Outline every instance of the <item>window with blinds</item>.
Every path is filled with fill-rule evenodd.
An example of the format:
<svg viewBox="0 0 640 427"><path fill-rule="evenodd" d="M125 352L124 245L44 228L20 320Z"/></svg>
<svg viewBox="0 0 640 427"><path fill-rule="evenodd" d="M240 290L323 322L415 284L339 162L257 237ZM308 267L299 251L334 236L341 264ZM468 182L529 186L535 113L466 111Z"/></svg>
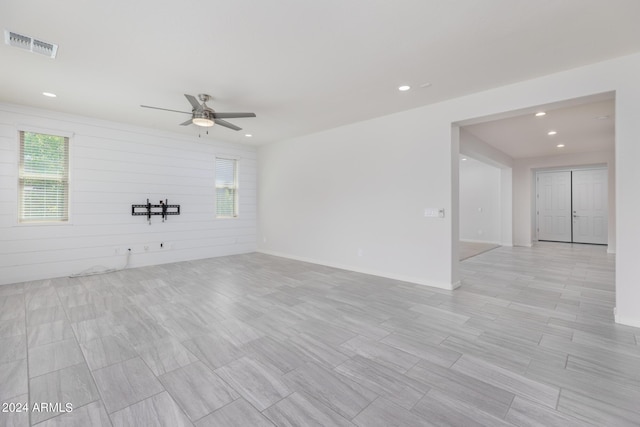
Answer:
<svg viewBox="0 0 640 427"><path fill-rule="evenodd" d="M236 159L216 158L215 166L216 206L216 218L230 218L238 216L238 187L237 182L238 170L238 162Z"/></svg>
<svg viewBox="0 0 640 427"><path fill-rule="evenodd" d="M68 221L69 175L68 161L69 157L69 138L65 137L24 131L20 131L19 199L19 221L23 223L34 222L63 222Z"/></svg>

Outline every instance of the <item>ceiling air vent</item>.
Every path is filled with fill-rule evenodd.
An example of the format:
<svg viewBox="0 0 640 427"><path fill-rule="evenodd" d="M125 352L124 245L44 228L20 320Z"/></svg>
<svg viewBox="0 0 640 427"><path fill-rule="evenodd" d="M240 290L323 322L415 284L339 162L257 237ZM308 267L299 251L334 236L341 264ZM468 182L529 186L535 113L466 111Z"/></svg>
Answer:
<svg viewBox="0 0 640 427"><path fill-rule="evenodd" d="M58 45L46 42L32 38L32 37L5 30L5 43L11 46L34 53L46 56L53 59L57 53Z"/></svg>

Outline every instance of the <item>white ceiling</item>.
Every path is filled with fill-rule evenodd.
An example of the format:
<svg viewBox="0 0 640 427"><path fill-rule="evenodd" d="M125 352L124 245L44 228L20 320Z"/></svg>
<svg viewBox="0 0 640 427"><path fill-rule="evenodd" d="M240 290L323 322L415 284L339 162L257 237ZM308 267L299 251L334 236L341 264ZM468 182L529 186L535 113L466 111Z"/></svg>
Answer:
<svg viewBox="0 0 640 427"><path fill-rule="evenodd" d="M611 95L606 95L609 99L575 105L575 102L569 101L570 106L543 106L518 116L484 122L463 127L463 129L515 159L520 158L540 157L571 153L605 151L613 151L615 136L615 102ZM547 115L540 117L534 116L536 111L544 111ZM557 131L556 135L549 136L548 131ZM558 148L557 144L565 144L563 148Z"/></svg>
<svg viewBox="0 0 640 427"><path fill-rule="evenodd" d="M196 135L197 128L177 126L189 117L180 114L139 108L140 104L189 111L184 94L210 93L214 98L213 107L219 111L253 111L259 117L229 120L245 128L241 133L214 126L210 136L221 140L247 142L244 132L253 133L252 143L258 144L306 134L602 60L640 51L640 0L549 0L527 1L499 0L332 0L210 1L127 0L96 1L4 0L0 4L0 27L59 44L58 57L53 60L0 44L0 101L28 105ZM414 89L402 94L395 89L401 84L411 84ZM43 90L58 94L54 100L41 96ZM418 87L426 82L433 84L427 88Z"/></svg>

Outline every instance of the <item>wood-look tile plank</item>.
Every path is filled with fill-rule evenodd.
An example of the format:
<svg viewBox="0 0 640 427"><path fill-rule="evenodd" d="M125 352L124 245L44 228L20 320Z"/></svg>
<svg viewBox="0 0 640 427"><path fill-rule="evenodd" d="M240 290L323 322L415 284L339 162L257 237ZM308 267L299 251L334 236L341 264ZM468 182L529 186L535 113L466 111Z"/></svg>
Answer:
<svg viewBox="0 0 640 427"><path fill-rule="evenodd" d="M17 317L17 318L6 320L0 320L0 339L20 335L25 334L26 323L24 317Z"/></svg>
<svg viewBox="0 0 640 427"><path fill-rule="evenodd" d="M418 427L422 426L433 427L436 426L428 420L417 415L383 398L378 398L368 406L353 419L354 424L364 427L413 426Z"/></svg>
<svg viewBox="0 0 640 427"><path fill-rule="evenodd" d="M103 337L113 335L118 335L122 330L122 325L114 316L107 315L70 324L78 341L81 343L94 340Z"/></svg>
<svg viewBox="0 0 640 427"><path fill-rule="evenodd" d="M358 336L340 345L340 347L348 350L363 357L368 358L399 372L405 372L416 364L421 359L414 355L380 341L376 341L360 336Z"/></svg>
<svg viewBox="0 0 640 427"><path fill-rule="evenodd" d="M294 392L286 398L266 409L263 413L276 425L280 427L312 426L321 427L325 426L346 427L354 426L353 424L343 417L320 402L303 392Z"/></svg>
<svg viewBox="0 0 640 427"><path fill-rule="evenodd" d="M459 400L455 396L444 393L432 388L411 410L412 412L431 422L435 425L442 426L463 426L468 427L483 426L490 427L511 426L507 422L482 410L478 407L469 403Z"/></svg>
<svg viewBox="0 0 640 427"><path fill-rule="evenodd" d="M126 407L163 391L164 389L158 380L140 358L136 357L95 371L93 373L98 387L103 398L106 409L110 413L117 411Z"/></svg>
<svg viewBox="0 0 640 427"><path fill-rule="evenodd" d="M28 312L27 315L27 325L31 327L45 323L49 323L58 321L62 320L66 320L66 316L63 307L60 305L55 305L55 306L36 309Z"/></svg>
<svg viewBox="0 0 640 427"><path fill-rule="evenodd" d="M505 418L505 420L517 426L528 427L542 426L549 427L583 427L585 422L556 410L520 397L516 396Z"/></svg>
<svg viewBox="0 0 640 427"><path fill-rule="evenodd" d="M29 349L29 376L33 378L40 375L84 362L82 353L75 339L67 339L69 340L60 341L35 347Z"/></svg>
<svg viewBox="0 0 640 427"><path fill-rule="evenodd" d="M459 359L461 353L439 346L430 344L414 338L402 335L397 333L393 333L382 339L380 342L396 348L425 360L438 364L445 367L449 367Z"/></svg>
<svg viewBox="0 0 640 427"><path fill-rule="evenodd" d="M193 425L174 401L167 392L162 392L153 396L134 404L112 414L113 427L129 427L148 426L171 427L188 427Z"/></svg>
<svg viewBox="0 0 640 427"><path fill-rule="evenodd" d="M422 397L431 388L422 383L374 361L360 356L356 356L333 369L337 372L379 395L407 409L411 409Z"/></svg>
<svg viewBox="0 0 640 427"><path fill-rule="evenodd" d="M72 411L62 414L38 424L37 427L110 427L112 425L101 401L96 401L80 407L74 407Z"/></svg>
<svg viewBox="0 0 640 427"><path fill-rule="evenodd" d="M201 418L240 397L237 393L200 361L193 363L165 374L159 377L160 381L192 421L196 421Z"/></svg>
<svg viewBox="0 0 640 427"><path fill-rule="evenodd" d="M559 393L559 388L548 385L544 383L535 381L503 368L496 366L477 358L471 356L463 355L452 367L452 369L518 395L543 404L551 408L555 408Z"/></svg>
<svg viewBox="0 0 640 427"><path fill-rule="evenodd" d="M558 387L565 391L571 391L582 394L621 408L631 411L640 411L637 402L640 401L640 391L636 388L620 384L616 382L611 378L607 378L600 375L594 375L589 372L579 372L569 369L565 369L554 365L550 365L544 362L532 361L525 375L529 378Z"/></svg>
<svg viewBox="0 0 640 427"><path fill-rule="evenodd" d="M134 358L137 354L128 342L121 338L116 336L107 336L82 343L81 348L85 358L91 370L97 370L113 364Z"/></svg>
<svg viewBox="0 0 640 427"><path fill-rule="evenodd" d="M199 420L195 423L196 427L218 427L222 426L229 427L274 427L274 425L258 411L245 400L242 397L203 418Z"/></svg>
<svg viewBox="0 0 640 427"><path fill-rule="evenodd" d="M0 356L0 364L14 361L26 358L27 354L26 336L23 334L19 335L11 336L0 339Z"/></svg>
<svg viewBox="0 0 640 427"><path fill-rule="evenodd" d="M277 369L256 361L247 357L243 357L239 359L215 370L215 373L234 388L243 397L256 408L261 411L265 409L292 392L283 380L281 374Z"/></svg>
<svg viewBox="0 0 640 427"><path fill-rule="evenodd" d="M187 348L187 350L212 369L216 369L242 357L243 353L240 349L227 340L216 335L203 335L181 343Z"/></svg>
<svg viewBox="0 0 640 427"><path fill-rule="evenodd" d="M347 350L341 347L333 347L309 335L303 334L298 334L285 341L285 345L293 348L309 360L312 360L328 368L332 368L349 359L349 354L347 354Z"/></svg>
<svg viewBox="0 0 640 427"><path fill-rule="evenodd" d="M74 338L73 331L69 323L65 320L62 320L54 322L41 324L28 328L28 344L30 348L32 348L40 345L49 344Z"/></svg>
<svg viewBox="0 0 640 427"><path fill-rule="evenodd" d="M5 401L9 398L18 396L28 393L28 388L27 361L26 358L14 361L0 364L0 400Z"/></svg>
<svg viewBox="0 0 640 427"><path fill-rule="evenodd" d="M279 370L283 374L303 365L306 361L305 355L295 347L286 345L286 343L281 343L267 336L249 342L241 347L241 351L252 359L264 362L271 365Z"/></svg>
<svg viewBox="0 0 640 427"><path fill-rule="evenodd" d="M431 388L436 389L445 394L467 403L499 418L504 418L515 395L510 392L455 370L444 368L426 361L421 361L406 373L407 376L423 383Z"/></svg>
<svg viewBox="0 0 640 427"><path fill-rule="evenodd" d="M557 409L561 412L569 415L586 422L596 425L605 426L627 427L635 426L637 427L640 421L640 414L636 411L633 412L617 406L599 400L593 397L588 396L568 390L563 389L560 396Z"/></svg>
<svg viewBox="0 0 640 427"><path fill-rule="evenodd" d="M86 364L81 363L36 377L30 379L29 391L31 405L35 402L59 402L64 404L69 403L75 408L81 407L100 398L97 388ZM54 412L37 412L31 411L31 422L34 424L62 414Z"/></svg>
<svg viewBox="0 0 640 427"><path fill-rule="evenodd" d="M317 399L336 412L348 419L351 419L378 397L378 395L346 377L317 365L312 363L309 363L288 373L284 377L291 386L293 390L305 392Z"/></svg>
<svg viewBox="0 0 640 427"><path fill-rule="evenodd" d="M199 360L190 352L175 338L171 337L148 343L144 343L135 347L136 351L143 360L156 376L161 375L192 363Z"/></svg>

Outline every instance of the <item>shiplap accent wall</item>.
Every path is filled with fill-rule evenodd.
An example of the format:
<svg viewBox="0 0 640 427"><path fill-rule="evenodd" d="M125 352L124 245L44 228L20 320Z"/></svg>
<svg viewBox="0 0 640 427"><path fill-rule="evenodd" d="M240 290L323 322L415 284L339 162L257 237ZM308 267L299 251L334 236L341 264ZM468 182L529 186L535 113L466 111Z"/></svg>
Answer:
<svg viewBox="0 0 640 427"><path fill-rule="evenodd" d="M94 268L120 268L125 265L127 248L132 248L129 266L136 267L250 252L256 250L256 149L247 145L219 142L210 136L184 135L14 105L0 104L0 284L70 275ZM70 225L20 225L17 220L18 198L18 132L20 128L45 132L73 134L70 143ZM239 157L239 217L232 219L216 219L214 201L214 167L216 154ZM131 216L131 205L145 203L148 197L155 205L162 199L181 206L181 215L169 217L163 224L160 216L153 216L149 226L145 217Z"/></svg>

